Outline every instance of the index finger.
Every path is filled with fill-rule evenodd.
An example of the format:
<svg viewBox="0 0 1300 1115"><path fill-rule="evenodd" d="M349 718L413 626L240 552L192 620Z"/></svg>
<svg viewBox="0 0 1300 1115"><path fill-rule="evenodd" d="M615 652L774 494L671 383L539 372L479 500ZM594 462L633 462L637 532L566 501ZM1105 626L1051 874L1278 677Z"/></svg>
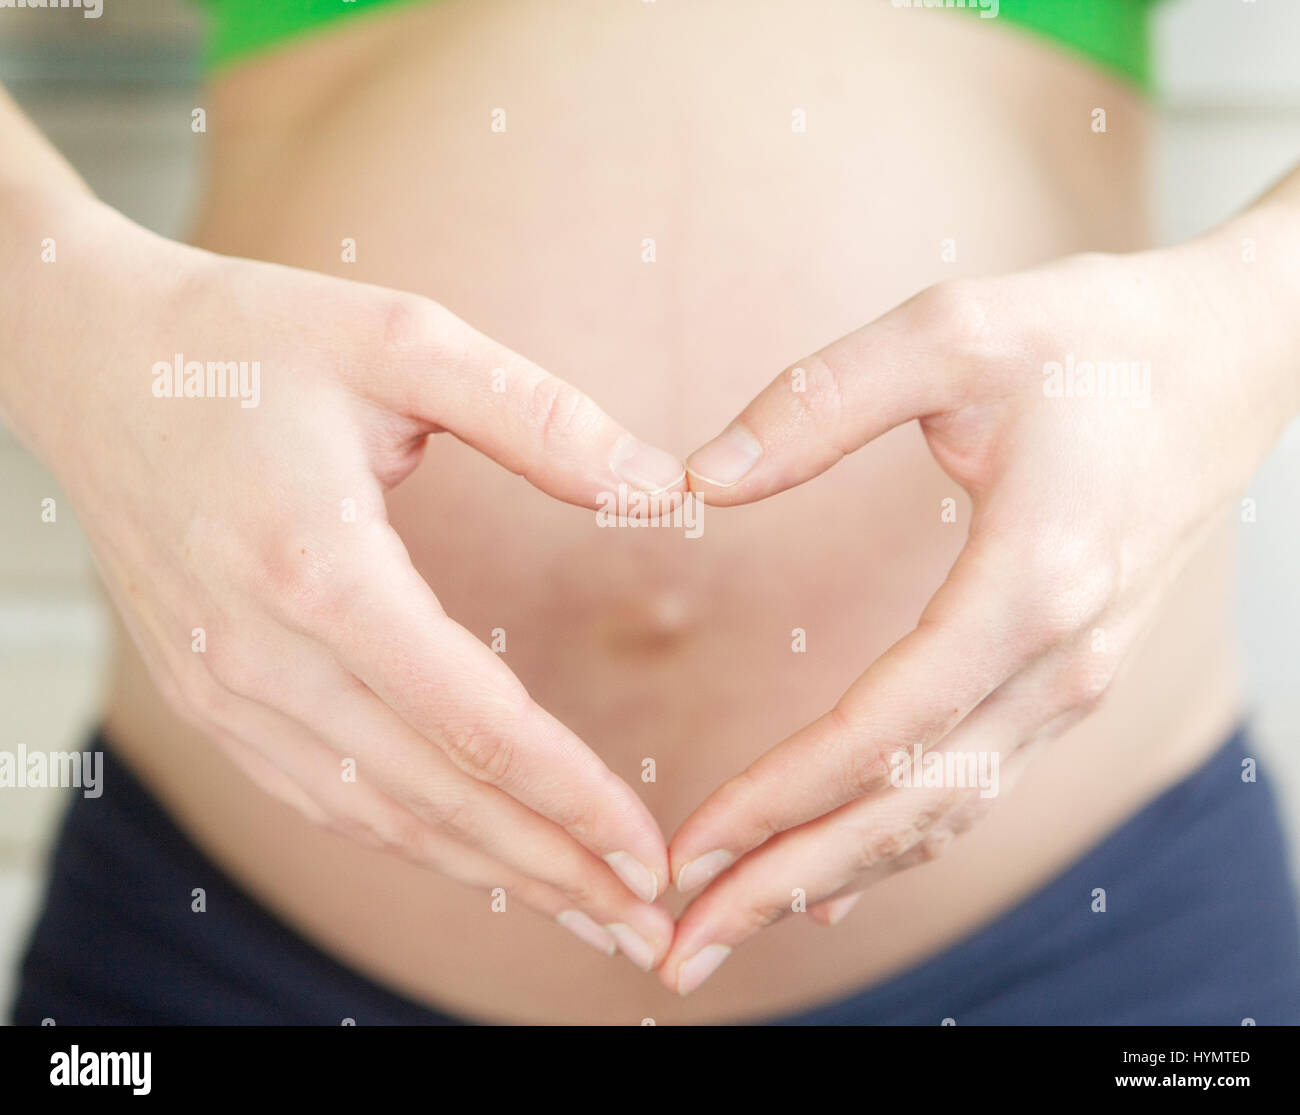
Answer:
<svg viewBox="0 0 1300 1115"><path fill-rule="evenodd" d="M602 494L621 486L650 493L670 492L686 486L684 466L674 455L644 442L627 431L584 392L486 336L438 304L412 295L390 296L382 357L384 373L357 380L355 389L392 410L449 432L552 496L581 506L596 507Z"/></svg>
<svg viewBox="0 0 1300 1115"><path fill-rule="evenodd" d="M298 602L279 616L283 623L314 637L330 649L340 663L461 770L500 789L563 828L584 847L603 858L636 896L651 903L668 882L668 865L663 837L651 814L629 785L615 774L577 736L535 703L504 663L478 639L446 616L431 590L411 564L399 537L385 523L376 523L360 557L337 569L304 552L309 580L289 596Z"/></svg>
<svg viewBox="0 0 1300 1115"><path fill-rule="evenodd" d="M923 752L942 740L994 691L1050 645L1055 636L1056 620L1044 623L1035 603L1043 598L1025 586L1026 574L997 547L979 538L970 541L913 632L896 643L857 679L835 708L772 749L710 796L681 826L669 847L676 886L686 892L697 888L769 838L824 815L886 785L893 756L920 747Z"/></svg>

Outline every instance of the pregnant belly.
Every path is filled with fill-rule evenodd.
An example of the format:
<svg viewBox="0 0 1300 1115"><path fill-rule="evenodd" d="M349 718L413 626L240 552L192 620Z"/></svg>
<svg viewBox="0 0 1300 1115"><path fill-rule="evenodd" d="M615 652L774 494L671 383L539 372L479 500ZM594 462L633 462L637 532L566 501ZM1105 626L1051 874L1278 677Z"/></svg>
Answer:
<svg viewBox="0 0 1300 1115"><path fill-rule="evenodd" d="M583 389L645 438L684 453L711 435L781 367L945 276L1005 270L1081 248L1125 248L1141 239L1141 110L1129 93L1037 43L951 15L854 2L616 5L448 3L404 8L245 66L212 90L213 150L198 239L207 246L424 293ZM859 671L912 624L962 544L962 527L941 520L941 500L963 496L933 464L915 427L895 431L808 486L749 509L706 510L701 531L601 528L591 512L556 504L451 439L435 439L420 470L389 497L392 520L450 614L499 649L533 694L641 791L667 833L719 782L830 705ZM261 897L323 946L409 994L481 1018L563 1021L717 1018L787 1009L877 977L938 947L1024 893L1192 762L1226 729L1234 700L1223 634L1228 553L1216 545L1189 571L1153 637L1108 707L1048 751L991 820L947 858L884 884L833 934L791 919L740 952L698 997L680 1003L638 973L590 957L537 918L493 916L485 897L323 836L254 796L218 757L168 718L128 651L120 668L109 723L136 764L198 839ZM1093 105L1108 105L1112 133L1099 140L1086 126Z"/></svg>

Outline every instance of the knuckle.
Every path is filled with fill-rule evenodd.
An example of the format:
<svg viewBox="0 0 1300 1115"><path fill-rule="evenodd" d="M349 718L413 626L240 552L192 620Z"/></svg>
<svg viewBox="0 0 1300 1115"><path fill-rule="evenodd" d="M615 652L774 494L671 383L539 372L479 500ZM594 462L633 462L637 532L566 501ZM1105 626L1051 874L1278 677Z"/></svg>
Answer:
<svg viewBox="0 0 1300 1115"><path fill-rule="evenodd" d="M865 746L852 746L847 757L844 780L847 795L852 798L861 797L882 787L889 779L891 769L890 756L894 753L892 748L872 744Z"/></svg>
<svg viewBox="0 0 1300 1115"><path fill-rule="evenodd" d="M1083 542L1067 540L1049 550L1041 545L1019 559L1018 590L1025 602L1024 630L1034 649L1044 650L1070 639L1102 614L1113 601L1118 581L1116 566L1105 555L1094 555L1092 547Z"/></svg>
<svg viewBox="0 0 1300 1115"><path fill-rule="evenodd" d="M857 870L862 871L896 860L915 847L924 836L925 824L921 822L907 824L887 823L859 825L852 834L852 846L855 850L853 864Z"/></svg>
<svg viewBox="0 0 1300 1115"><path fill-rule="evenodd" d="M1084 651L1071 656L1058 682L1059 693L1062 705L1069 710L1091 710L1099 704L1110 689L1118 668L1118 656L1111 652Z"/></svg>
<svg viewBox="0 0 1300 1115"><path fill-rule="evenodd" d="M547 817L581 843L589 843L597 838L601 828L600 811L603 803L618 801L626 784L615 775L611 774L607 784L609 788L607 793L594 797L584 794L566 794L549 802Z"/></svg>
<svg viewBox="0 0 1300 1115"><path fill-rule="evenodd" d="M1074 613L1081 618L1080 626L1096 618L1110 605L1116 595L1120 581L1118 566L1108 555L1095 553L1092 546L1075 545L1070 548L1071 556L1065 561L1062 576L1066 583L1069 602Z"/></svg>
<svg viewBox="0 0 1300 1115"><path fill-rule="evenodd" d="M427 858L428 833L424 825L414 815L398 809L383 809L375 811L351 812L334 817L335 830L353 842L370 849L417 862L424 862Z"/></svg>
<svg viewBox="0 0 1300 1115"><path fill-rule="evenodd" d="M542 450L547 453L562 452L568 447L583 440L598 428L603 415L592 400L577 389L553 376L543 375L533 385L529 393L526 413L531 428L536 430Z"/></svg>
<svg viewBox="0 0 1300 1115"><path fill-rule="evenodd" d="M928 288L916 297L913 308L918 317L918 323L928 336L935 338L944 350L976 359L992 356L995 332L992 327L990 309L984 285L972 279L954 279L941 282Z"/></svg>
<svg viewBox="0 0 1300 1115"><path fill-rule="evenodd" d="M760 899L745 907L741 916L745 935L755 934L771 926L781 919L791 908L786 898Z"/></svg>
<svg viewBox="0 0 1300 1115"><path fill-rule="evenodd" d="M978 799L970 807L959 810L940 828L935 829L939 839L946 840L950 843L970 831L989 815L994 807L993 799Z"/></svg>
<svg viewBox="0 0 1300 1115"><path fill-rule="evenodd" d="M435 302L416 295L398 293L386 297L379 310L379 332L383 351L400 356L424 357L446 347L449 331L443 318L447 316Z"/></svg>
<svg viewBox="0 0 1300 1115"><path fill-rule="evenodd" d="M403 810L397 810L384 820L379 833L382 850L418 863L425 863L430 860L429 847L429 830L419 818Z"/></svg>
<svg viewBox="0 0 1300 1115"><path fill-rule="evenodd" d="M488 725L466 724L446 733L442 741L446 753L457 767L476 778L492 784L501 784L509 778L515 762L514 746L499 731Z"/></svg>
<svg viewBox="0 0 1300 1115"><path fill-rule="evenodd" d="M882 832L864 834L861 844L861 851L867 862L874 864L895 859L915 846L917 839L917 833L911 827L904 829L892 829Z"/></svg>
<svg viewBox="0 0 1300 1115"><path fill-rule="evenodd" d="M1059 644L1074 635L1084 620L1075 604L1066 597L1049 595L1039 598L1026 622L1029 647L1037 651L1044 651Z"/></svg>
<svg viewBox="0 0 1300 1115"><path fill-rule="evenodd" d="M952 846L956 838L956 833L948 829L942 829L931 834L922 840L918 846L920 862L933 862L947 853Z"/></svg>
<svg viewBox="0 0 1300 1115"><path fill-rule="evenodd" d="M842 454L848 453L848 448L840 444L840 431L843 419L846 378L849 374L829 352L822 352L807 358L798 366L804 370L803 389L790 393L801 413L804 423L815 431L822 441L833 446ZM792 369L787 371L787 378L792 374Z"/></svg>
<svg viewBox="0 0 1300 1115"><path fill-rule="evenodd" d="M955 837L955 833L947 830L942 830L930 834L892 860L886 866L891 873L906 871L937 860L947 851Z"/></svg>
<svg viewBox="0 0 1300 1115"><path fill-rule="evenodd" d="M608 893L599 881L592 878L582 863L575 858L572 862L557 862L551 866L553 876L550 882L559 890L578 908L594 915L604 916L602 912L608 905Z"/></svg>
<svg viewBox="0 0 1300 1115"><path fill-rule="evenodd" d="M855 729L854 717L840 704L836 704L827 715L835 738L842 742L843 768L841 778L845 796L850 799L858 798L886 784L890 773L890 760L895 748L889 741L862 739L862 733Z"/></svg>
<svg viewBox="0 0 1300 1115"><path fill-rule="evenodd" d="M334 630L345 622L353 598L335 550L320 545L317 541L290 536L263 547L257 572L260 599L275 617L294 629L314 634L323 634Z"/></svg>
<svg viewBox="0 0 1300 1115"><path fill-rule="evenodd" d="M426 803L424 810L428 825L440 835L465 843L474 843L477 835L476 810L471 802L462 796L445 797Z"/></svg>
<svg viewBox="0 0 1300 1115"><path fill-rule="evenodd" d="M1051 640L1054 645L1075 635L1084 629L1099 616L1109 602L1109 595L1094 584L1086 584L1077 579L1069 579L1069 583L1062 585L1061 590L1046 599L1040 598L1039 613L1040 633Z"/></svg>
<svg viewBox="0 0 1300 1115"><path fill-rule="evenodd" d="M859 798L898 781L899 773L909 770L914 762L914 748L919 745L925 750L948 735L963 718L964 711L946 700L930 702L925 708L909 710L906 719L887 724L877 715L871 738L864 738L864 731L852 729L853 717L837 707L832 711L838 722L840 737L848 741L844 754L842 779L847 799Z"/></svg>

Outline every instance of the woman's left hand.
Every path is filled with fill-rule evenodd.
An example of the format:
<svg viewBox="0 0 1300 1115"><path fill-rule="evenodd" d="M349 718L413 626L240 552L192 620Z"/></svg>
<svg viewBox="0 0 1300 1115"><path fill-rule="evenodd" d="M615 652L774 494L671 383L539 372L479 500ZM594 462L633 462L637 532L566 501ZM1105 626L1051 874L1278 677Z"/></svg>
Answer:
<svg viewBox="0 0 1300 1115"><path fill-rule="evenodd" d="M1239 237L1223 233L1181 248L1122 256L1083 255L1011 277L941 283L781 374L723 434L688 459L692 487L711 505L751 503L808 480L890 429L917 418L937 462L972 498L973 514L965 547L913 630L870 666L833 709L771 750L709 797L684 823L669 846L673 875L682 891L710 883L683 915L660 974L667 987L686 994L708 977L733 947L786 914L798 887L818 921L833 922L862 888L894 871L933 858L992 802L975 787L906 787L905 767L915 748L999 761L1003 789L1014 777L1028 743L1060 734L1096 705L1199 538L1228 510L1297 407L1297 353L1275 325L1279 313L1297 317L1295 294L1244 272Z"/></svg>

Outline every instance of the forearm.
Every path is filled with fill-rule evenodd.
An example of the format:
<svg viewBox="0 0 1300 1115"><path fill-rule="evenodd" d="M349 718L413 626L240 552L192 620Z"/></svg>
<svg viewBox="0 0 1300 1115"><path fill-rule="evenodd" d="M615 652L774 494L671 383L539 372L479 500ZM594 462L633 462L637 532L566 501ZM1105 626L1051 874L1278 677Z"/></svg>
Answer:
<svg viewBox="0 0 1300 1115"><path fill-rule="evenodd" d="M1296 166L1285 176L1270 188L1251 209L1270 204L1277 204L1290 207L1296 218L1300 221L1300 166Z"/></svg>
<svg viewBox="0 0 1300 1115"><path fill-rule="evenodd" d="M142 272L148 270L146 242L158 240L97 200L81 179L0 88L0 293L0 420L53 468L64 447L78 439L86 411L96 406L96 394L105 389L104 371L121 336L139 332L149 319Z"/></svg>
<svg viewBox="0 0 1300 1115"><path fill-rule="evenodd" d="M53 197L88 198L92 196L90 190L72 168L24 115L4 88L0 85L0 150L5 154L0 160L0 192L6 204L1 218L7 226L8 203L25 195L46 194Z"/></svg>

